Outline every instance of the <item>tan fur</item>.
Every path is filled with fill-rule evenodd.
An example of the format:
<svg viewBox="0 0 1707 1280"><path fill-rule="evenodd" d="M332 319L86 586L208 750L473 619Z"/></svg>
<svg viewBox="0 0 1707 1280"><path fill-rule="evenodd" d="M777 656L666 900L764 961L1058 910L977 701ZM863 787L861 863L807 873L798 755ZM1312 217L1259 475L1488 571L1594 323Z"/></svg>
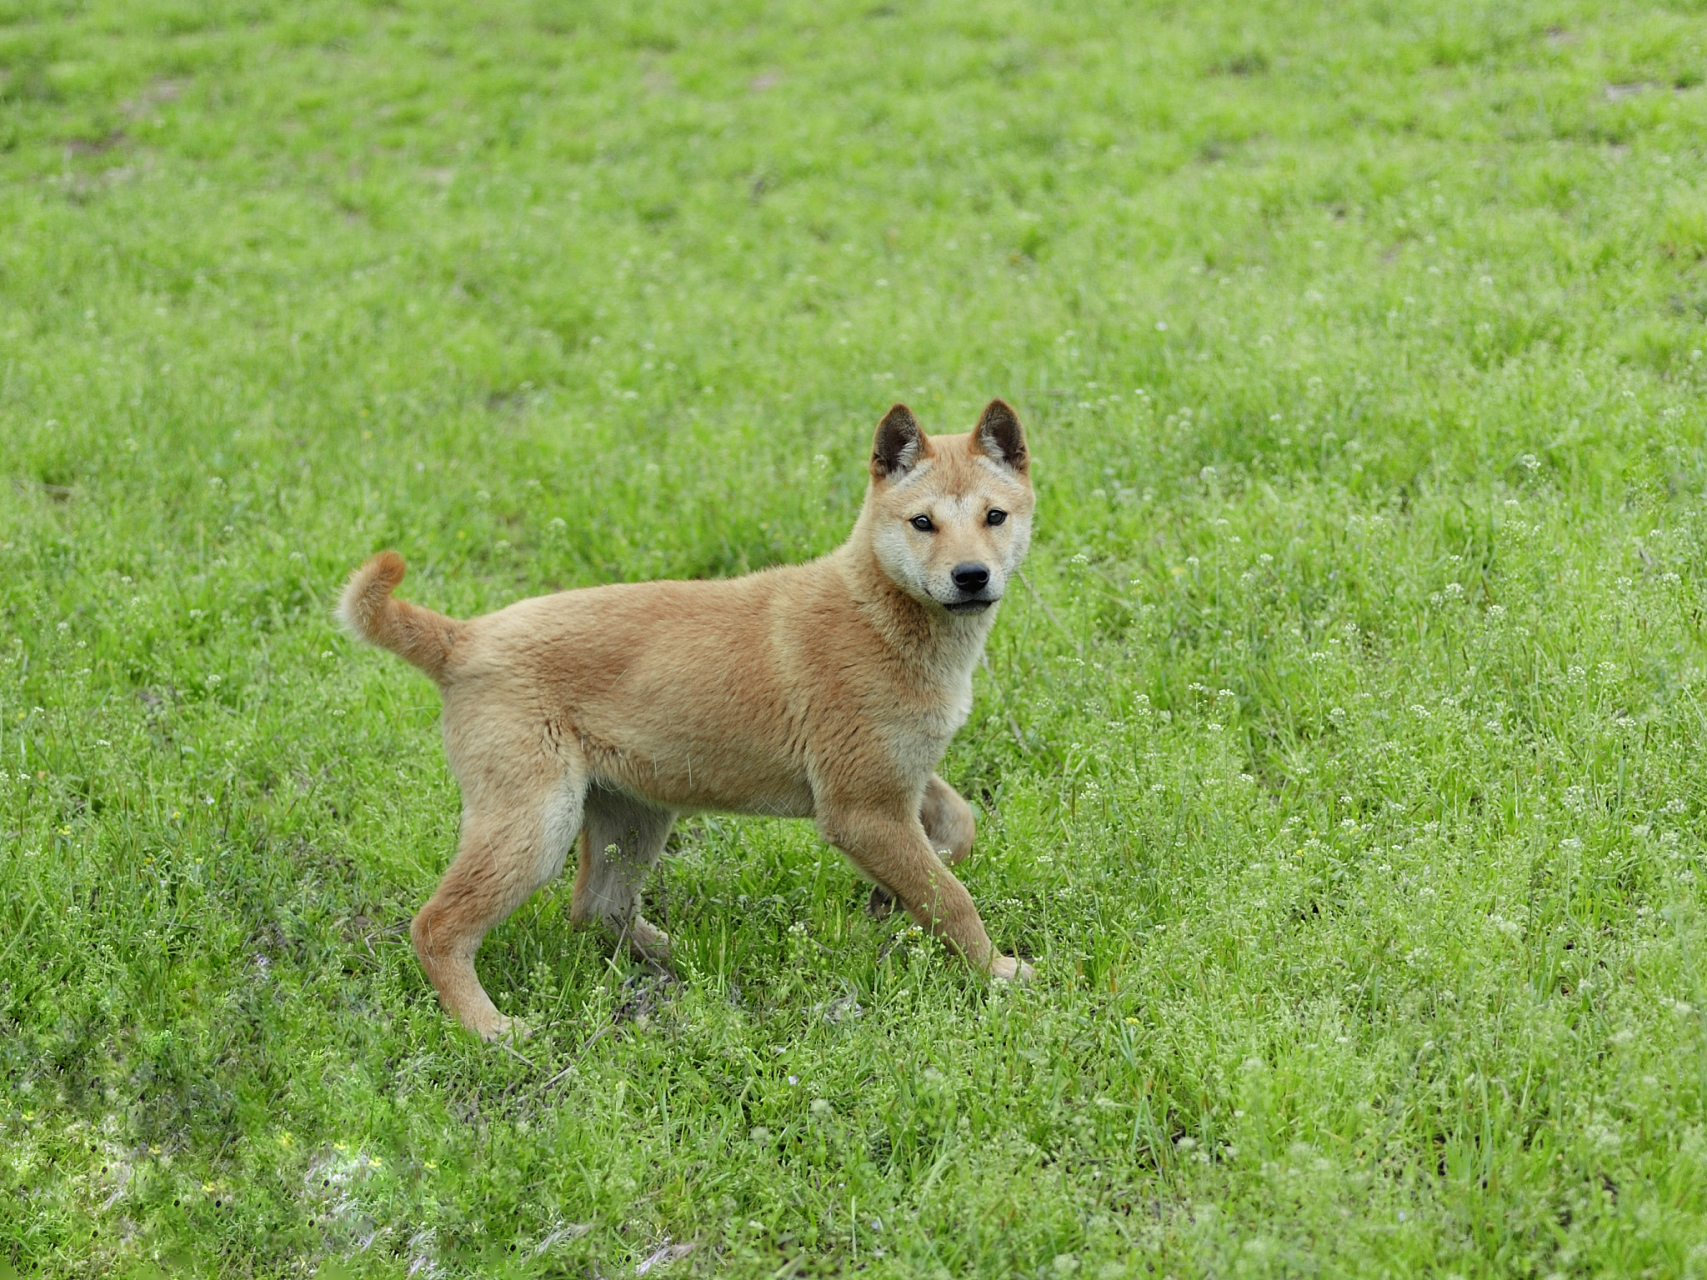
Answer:
<svg viewBox="0 0 1707 1280"><path fill-rule="evenodd" d="M1029 977L1029 966L995 952L972 900L947 865L966 856L975 834L971 810L933 770L971 708L971 676L1006 586L1026 551L1034 500L1021 426L1007 405L994 400L968 435L927 438L904 406L893 407L877 428L867 496L848 542L820 560L724 581L672 581L603 586L524 600L490 615L460 622L390 597L405 569L394 551L377 554L351 578L338 613L355 635L397 652L429 673L442 687L444 744L464 799L460 852L410 929L419 957L447 1009L487 1039L510 1029L478 981L472 961L484 935L560 871L578 834L581 846L572 906L574 923L601 926L644 957L667 962L669 939L637 913L639 894L678 813L711 810L814 819L822 835L888 894L977 968L1002 978ZM999 526L986 522L992 507L1009 513ZM926 533L909 523L922 515L936 525ZM981 566L988 584L968 592Z"/></svg>

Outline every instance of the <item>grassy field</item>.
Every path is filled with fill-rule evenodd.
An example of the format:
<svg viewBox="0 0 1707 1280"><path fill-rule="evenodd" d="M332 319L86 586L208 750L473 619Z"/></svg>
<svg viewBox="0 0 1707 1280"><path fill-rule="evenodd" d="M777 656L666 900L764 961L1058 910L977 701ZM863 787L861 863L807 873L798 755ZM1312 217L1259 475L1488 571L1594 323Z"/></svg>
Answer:
<svg viewBox="0 0 1707 1280"><path fill-rule="evenodd" d="M1707 707L1706 9L1550 0L1146 5L353 0L0 0L0 1275L125 1276L745 1276L1707 1276L1707 790L1697 749ZM992 394L1019 406L1037 458L1039 543L996 628L973 715L941 771L979 805L980 837L965 876L998 944L1036 960L1035 987L993 990L899 922L866 919L861 884L807 824L706 818L684 823L646 911L676 938L679 983L647 976L567 925L567 884L543 891L487 942L479 966L499 1004L540 1028L517 1052L474 1043L441 1015L404 932L452 852L458 815L428 680L336 633L328 614L345 573L380 546L411 560L406 596L464 615L554 588L645 577L726 575L827 551L852 522L873 423L901 398L933 429L963 429Z"/></svg>

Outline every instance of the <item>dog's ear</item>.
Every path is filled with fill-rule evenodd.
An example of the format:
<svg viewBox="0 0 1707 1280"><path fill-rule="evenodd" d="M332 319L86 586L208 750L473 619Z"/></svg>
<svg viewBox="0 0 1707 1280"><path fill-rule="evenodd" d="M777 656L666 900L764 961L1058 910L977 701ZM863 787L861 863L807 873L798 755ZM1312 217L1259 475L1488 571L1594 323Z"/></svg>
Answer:
<svg viewBox="0 0 1707 1280"><path fill-rule="evenodd" d="M973 446L992 459L1022 473L1028 470L1029 458L1022 428L1014 409L1000 399L993 399L984 409L971 436Z"/></svg>
<svg viewBox="0 0 1707 1280"><path fill-rule="evenodd" d="M927 440L914 415L904 404L895 403L876 428L870 467L874 480L894 479L912 469L927 450Z"/></svg>

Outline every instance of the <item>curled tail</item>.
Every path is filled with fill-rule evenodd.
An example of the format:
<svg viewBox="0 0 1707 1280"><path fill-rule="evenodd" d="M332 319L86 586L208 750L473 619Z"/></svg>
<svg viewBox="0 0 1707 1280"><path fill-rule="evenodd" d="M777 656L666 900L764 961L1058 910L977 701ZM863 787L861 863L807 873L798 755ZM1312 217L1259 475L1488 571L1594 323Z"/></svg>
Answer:
<svg viewBox="0 0 1707 1280"><path fill-rule="evenodd" d="M442 683L449 655L463 624L436 611L393 599L391 593L403 580L406 570L404 559L394 551L386 550L370 558L350 579L335 615L352 634L369 643L391 650Z"/></svg>

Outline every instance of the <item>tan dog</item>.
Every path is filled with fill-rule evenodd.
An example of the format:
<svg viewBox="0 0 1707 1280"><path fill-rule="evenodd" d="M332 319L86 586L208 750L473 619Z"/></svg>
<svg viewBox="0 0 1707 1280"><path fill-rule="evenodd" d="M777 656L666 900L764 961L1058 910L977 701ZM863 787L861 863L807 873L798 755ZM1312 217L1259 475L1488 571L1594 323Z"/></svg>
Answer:
<svg viewBox="0 0 1707 1280"><path fill-rule="evenodd" d="M462 622L391 598L406 569L396 552L381 552L355 572L337 613L351 632L422 667L441 686L446 751L464 799L460 852L410 930L420 960L446 1008L488 1040L510 1028L478 981L472 960L485 935L560 871L576 834L582 838L571 920L601 926L646 959L668 960L668 937L637 914L639 895L678 813L705 809L814 819L823 837L978 969L1003 979L1030 977L1030 966L996 953L969 894L948 867L971 849L975 825L967 803L932 771L972 707L971 677L1005 588L1027 550L1034 499L1022 429L1010 407L993 400L969 434L928 439L907 407L895 404L876 429L867 496L849 541L820 560L723 581L673 581L612 585L524 600L489 615Z"/></svg>

